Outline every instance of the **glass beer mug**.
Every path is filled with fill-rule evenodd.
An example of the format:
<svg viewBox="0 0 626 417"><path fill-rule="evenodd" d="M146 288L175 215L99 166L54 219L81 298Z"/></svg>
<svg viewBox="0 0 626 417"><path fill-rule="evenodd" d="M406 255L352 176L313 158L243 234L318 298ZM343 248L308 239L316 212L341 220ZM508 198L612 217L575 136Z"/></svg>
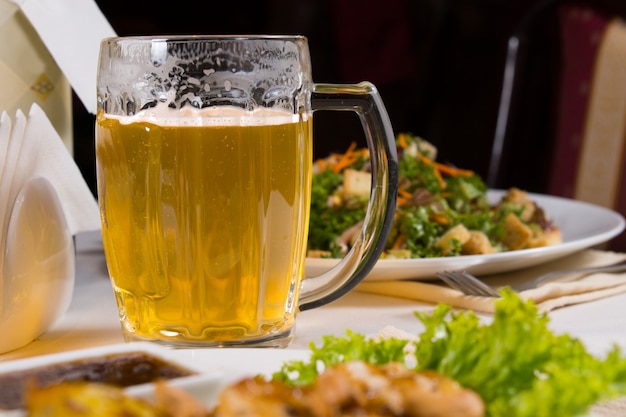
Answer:
<svg viewBox="0 0 626 417"><path fill-rule="evenodd" d="M357 285L375 265L387 238L395 206L397 187L397 160L394 137L386 111L374 86L366 82L354 85L314 84L312 78L307 39L300 36L180 36L172 37L125 37L104 39L101 44L97 83L96 145L98 190L105 253L125 340L147 340L178 347L221 346L286 346L293 338L296 313L334 301ZM312 118L314 110L354 110L361 118L372 159L372 188L364 225L354 248L337 266L319 277L304 278L312 175Z"/></svg>

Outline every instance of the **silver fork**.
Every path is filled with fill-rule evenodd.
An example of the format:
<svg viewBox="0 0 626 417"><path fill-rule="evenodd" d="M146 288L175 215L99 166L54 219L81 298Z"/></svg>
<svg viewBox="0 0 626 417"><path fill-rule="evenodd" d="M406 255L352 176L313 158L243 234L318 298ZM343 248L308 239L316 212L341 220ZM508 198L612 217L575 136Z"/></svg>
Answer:
<svg viewBox="0 0 626 417"><path fill-rule="evenodd" d="M449 271L437 272L436 276L453 288L457 289L467 295L493 297L500 297L499 290L485 283L478 278L467 272L468 271ZM626 260L614 264L570 269L555 271L541 275L533 279L509 287L518 292L539 287L541 285L554 280L562 275L572 274L598 272L615 272L626 271Z"/></svg>

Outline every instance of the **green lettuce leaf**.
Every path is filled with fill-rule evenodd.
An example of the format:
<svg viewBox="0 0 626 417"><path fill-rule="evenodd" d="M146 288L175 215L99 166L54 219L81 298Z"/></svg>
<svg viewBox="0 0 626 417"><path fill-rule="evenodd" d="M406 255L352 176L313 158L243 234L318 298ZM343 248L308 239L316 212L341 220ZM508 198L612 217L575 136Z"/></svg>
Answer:
<svg viewBox="0 0 626 417"><path fill-rule="evenodd" d="M435 370L458 381L462 385L477 392L485 401L488 417L527 417L556 416L563 417L584 415L593 403L626 394L626 359L619 347L614 346L603 359L589 353L581 341L567 334L557 335L550 330L548 315L540 314L532 301L524 301L513 291L503 290L492 320L484 320L471 312L456 312L446 305L439 305L431 313L415 313L425 328L417 342L395 339L369 339L362 335L348 330L346 337L325 336L320 347L311 344L311 358L307 361L288 362L273 377L294 384L310 384L324 368L350 360L362 360L375 364L400 362L417 370Z"/></svg>
<svg viewBox="0 0 626 417"><path fill-rule="evenodd" d="M405 347L410 343L406 340L392 338L379 340L366 338L364 335L347 330L346 337L322 336L322 346L316 347L314 343L310 344L311 355L308 361L289 361L284 363L281 369L273 375L273 379L282 381L292 385L309 385L313 383L318 374L327 368L337 364L354 360L361 360L373 364L380 365L392 362L398 362L405 363L406 356Z"/></svg>
<svg viewBox="0 0 626 417"><path fill-rule="evenodd" d="M596 358L588 352L580 341L566 334L557 336L550 330L548 316L539 314L534 304L530 301L524 302L512 291L504 290L502 299L498 301L493 321L488 324L482 323L476 315L470 312L455 313L447 306L439 305L432 314L416 314L425 326L425 330L416 346L417 369L433 369L457 380L464 386L472 389L479 393L486 403L489 416L521 417L526 416L574 416L582 414L595 402L613 397L624 392L626 360L616 346L605 359Z"/></svg>

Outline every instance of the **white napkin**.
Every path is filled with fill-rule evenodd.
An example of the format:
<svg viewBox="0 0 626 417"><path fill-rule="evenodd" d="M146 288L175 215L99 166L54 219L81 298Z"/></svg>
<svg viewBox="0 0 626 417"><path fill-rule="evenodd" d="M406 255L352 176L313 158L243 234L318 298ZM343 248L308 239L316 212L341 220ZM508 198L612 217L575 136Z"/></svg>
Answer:
<svg viewBox="0 0 626 417"><path fill-rule="evenodd" d="M545 284L538 288L521 292L520 297L534 301L540 311L545 312L570 305L587 302L620 293L626 292L626 272L624 273L596 273L587 275L565 276L561 280ZM398 281L362 282L355 290L371 293L405 298L428 303L446 303L456 308L472 310L484 313L494 313L496 298L464 295L459 291L438 282L431 282L406 280ZM545 273L553 271L587 266L612 264L626 259L626 254L593 249L589 249L560 259L534 267L503 274L481 277L486 283L497 287L522 282Z"/></svg>
<svg viewBox="0 0 626 417"><path fill-rule="evenodd" d="M87 110L92 114L96 113L95 85L100 41L104 38L117 35L93 0L9 0L19 6L39 35L58 65L61 69Z"/></svg>
<svg viewBox="0 0 626 417"><path fill-rule="evenodd" d="M49 180L55 189L61 202L70 233L75 234L82 231L99 230L100 224L98 205L74 160L44 112L38 105L33 104L27 118L19 109L13 122L7 113L3 112L0 118L0 157L4 159L0 160L0 236L4 236L10 212L16 197L21 188L30 178L43 177Z"/></svg>

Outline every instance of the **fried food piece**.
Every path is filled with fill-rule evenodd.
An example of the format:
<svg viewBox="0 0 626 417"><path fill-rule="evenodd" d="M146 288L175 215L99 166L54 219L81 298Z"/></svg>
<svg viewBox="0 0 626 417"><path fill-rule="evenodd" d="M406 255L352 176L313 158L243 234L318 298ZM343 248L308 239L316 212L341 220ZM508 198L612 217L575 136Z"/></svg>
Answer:
<svg viewBox="0 0 626 417"><path fill-rule="evenodd" d="M164 411L167 416L186 417L207 417L211 415L204 405L199 402L191 395L185 391L169 384L164 380L155 381L155 396L157 400L156 404L160 409Z"/></svg>
<svg viewBox="0 0 626 417"><path fill-rule="evenodd" d="M374 366L358 360L338 365L323 372L312 386L292 388L274 381L267 381L261 378L249 378L227 388L222 392L218 406L215 410L215 417L339 417L357 415L372 417L382 416L389 417L480 417L484 415L485 409L483 401L475 392L465 389L451 379L434 372L415 372L398 363L381 366Z"/></svg>
<svg viewBox="0 0 626 417"><path fill-rule="evenodd" d="M27 412L29 417L121 417L206 417L210 416L209 410L186 392L170 385L164 380L155 381L155 393L156 403L149 402L127 395L122 388L107 384L92 382L66 382L45 388L30 389L27 394Z"/></svg>
<svg viewBox="0 0 626 417"><path fill-rule="evenodd" d="M448 417L479 417L484 415L484 405L481 398L474 392L463 388L456 382L440 374L431 371L415 372L398 363L376 366L359 361L353 361L331 368L318 377L308 397L315 416L330 417L344 415L357 415L364 411L367 416Z"/></svg>
<svg viewBox="0 0 626 417"><path fill-rule="evenodd" d="M166 417L165 413L145 401L125 395L122 389L115 386L98 383L76 382L67 382L45 388L29 389L27 393L27 401L26 408L28 417L99 417L103 416L112 417Z"/></svg>
<svg viewBox="0 0 626 417"><path fill-rule="evenodd" d="M225 388L220 395L217 406L214 410L214 417L297 417L304 416L309 417L313 416L309 411L302 391L296 388L292 388L281 382L273 381L267 381L261 377L251 377L242 380Z"/></svg>

